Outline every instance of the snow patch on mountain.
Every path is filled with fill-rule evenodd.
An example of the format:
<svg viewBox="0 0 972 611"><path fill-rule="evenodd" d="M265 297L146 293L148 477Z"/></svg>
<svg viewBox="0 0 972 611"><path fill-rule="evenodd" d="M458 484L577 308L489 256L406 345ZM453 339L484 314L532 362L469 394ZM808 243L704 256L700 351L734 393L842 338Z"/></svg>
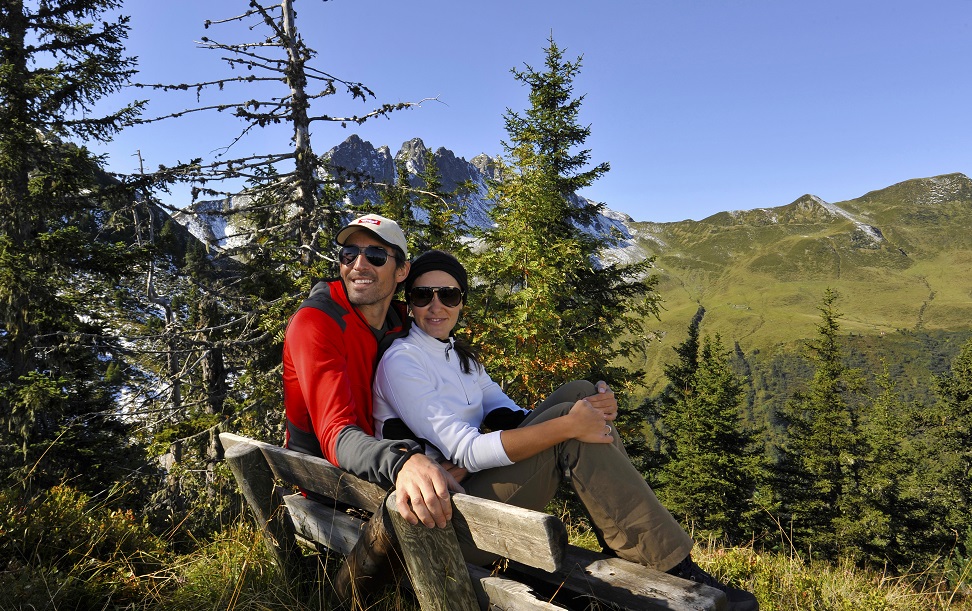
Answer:
<svg viewBox="0 0 972 611"><path fill-rule="evenodd" d="M864 233L869 239L875 243L881 242L884 238L882 232L877 228L869 224L863 222L847 211L833 204L829 203L814 195L810 195L809 198L822 207L830 212L834 215L844 218L853 222L858 230Z"/></svg>
<svg viewBox="0 0 972 611"><path fill-rule="evenodd" d="M963 189L968 187L969 178L961 174L948 174L939 176L921 179L925 187L915 202L921 205L930 205L939 204L958 199L960 193Z"/></svg>

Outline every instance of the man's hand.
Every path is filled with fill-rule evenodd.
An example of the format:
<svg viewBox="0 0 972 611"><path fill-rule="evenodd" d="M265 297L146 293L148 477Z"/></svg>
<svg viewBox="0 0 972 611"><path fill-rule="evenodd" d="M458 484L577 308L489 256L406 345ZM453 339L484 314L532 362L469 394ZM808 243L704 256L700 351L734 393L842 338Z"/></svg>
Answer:
<svg viewBox="0 0 972 611"><path fill-rule="evenodd" d="M604 381L598 381L596 385L597 393L585 399L593 406L593 407L603 413L606 421L610 422L616 420L618 413L618 404L614 393Z"/></svg>
<svg viewBox="0 0 972 611"><path fill-rule="evenodd" d="M452 516L450 491L465 492L454 477L437 463L423 454L414 454L404 464L396 479L396 508L409 524L415 525L421 522L429 528L436 526L444 528Z"/></svg>

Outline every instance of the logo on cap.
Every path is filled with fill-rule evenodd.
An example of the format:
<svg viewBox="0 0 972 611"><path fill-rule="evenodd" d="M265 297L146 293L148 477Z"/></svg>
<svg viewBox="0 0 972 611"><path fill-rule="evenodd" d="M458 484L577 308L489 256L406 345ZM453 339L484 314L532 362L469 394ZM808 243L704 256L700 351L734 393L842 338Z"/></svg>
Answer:
<svg viewBox="0 0 972 611"><path fill-rule="evenodd" d="M370 218L363 217L365 218L360 218L355 222L358 224L371 224L376 226L380 226L382 222L378 219Z"/></svg>

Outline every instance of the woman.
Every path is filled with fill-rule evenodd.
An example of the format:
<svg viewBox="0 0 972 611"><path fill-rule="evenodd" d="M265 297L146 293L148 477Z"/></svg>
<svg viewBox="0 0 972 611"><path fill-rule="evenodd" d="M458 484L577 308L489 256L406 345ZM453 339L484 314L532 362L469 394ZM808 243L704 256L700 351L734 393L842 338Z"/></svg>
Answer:
<svg viewBox="0 0 972 611"><path fill-rule="evenodd" d="M530 414L520 409L485 372L473 349L452 336L467 295L468 283L466 271L454 256L434 249L418 257L412 264L404 286L414 322L408 336L395 341L380 360L374 383L374 411L376 434L387 438L409 436L425 442L427 453L459 469L454 471L467 493L541 511L553 496L566 474L588 512L603 543L621 558L721 587L690 560L692 540L659 502L639 472L632 466L610 423L616 417L617 404L604 383L572 382L559 389ZM463 541L467 560L483 565L492 559ZM736 593L752 598L748 593L729 590L730 603ZM479 432L483 425L495 432ZM737 608L756 608L743 604Z"/></svg>

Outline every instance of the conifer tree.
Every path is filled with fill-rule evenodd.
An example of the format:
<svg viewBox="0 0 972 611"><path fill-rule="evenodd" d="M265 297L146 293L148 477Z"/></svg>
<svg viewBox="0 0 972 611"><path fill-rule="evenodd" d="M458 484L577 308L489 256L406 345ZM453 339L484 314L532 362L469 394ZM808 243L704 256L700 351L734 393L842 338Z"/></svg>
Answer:
<svg viewBox="0 0 972 611"><path fill-rule="evenodd" d="M4 477L16 470L18 481L28 486L48 486L64 478L87 490L99 492L140 464L126 456L132 446L113 406L118 382L118 345L107 336L100 305L111 298L111 287L138 253L121 243L118 221L127 203L123 193L114 192L90 151L70 141L107 141L140 111L137 102L100 117L96 103L123 87L134 71L135 60L125 56L123 44L128 32L128 17L102 18L121 4L113 0L86 0L36 3L13 0L0 4L0 463Z"/></svg>
<svg viewBox="0 0 972 611"><path fill-rule="evenodd" d="M667 407L677 402L689 392L700 362L700 326L705 314L705 308L700 305L689 325L686 340L674 348L678 360L665 365L664 370L668 382L661 396L661 403Z"/></svg>
<svg viewBox="0 0 972 611"><path fill-rule="evenodd" d="M888 364L884 361L882 371L877 378L878 394L863 405L860 429L863 453L860 459L858 494L848 496L841 508L841 513L834 522L844 541L844 551L860 562L880 567L890 560L894 566L903 568L914 561L914 540L923 538L927 525L922 523L920 508L905 490L908 475L916 472L915 456L906 426L908 414L897 394L897 386L889 370Z"/></svg>
<svg viewBox="0 0 972 611"><path fill-rule="evenodd" d="M460 239L467 229L462 219L462 209L458 202L463 190L462 185L453 193L445 192L441 174L432 151L427 149L425 153L424 163L417 177L423 185L415 200L415 207L423 212L428 220L420 227L416 253L432 249L444 250L461 256L464 249Z"/></svg>
<svg viewBox="0 0 972 611"><path fill-rule="evenodd" d="M419 253L423 251L419 242L421 236L419 223L415 218L412 199L412 191L409 181L410 175L406 156L400 156L395 159L396 176L395 183L391 185L384 185L380 192L382 201L377 211L384 216L395 220L400 226L407 239L410 253Z"/></svg>
<svg viewBox="0 0 972 611"><path fill-rule="evenodd" d="M948 371L936 377L935 387L938 400L919 423L923 432L920 441L921 455L927 457L926 463L919 467L922 479L916 486L928 511L929 528L926 532L930 539L929 543L951 548L969 565L972 554L972 518L967 510L972 500L972 340L969 340L952 362Z"/></svg>
<svg viewBox="0 0 972 611"><path fill-rule="evenodd" d="M290 254L300 259L309 276L328 276L337 269L330 261L330 238L341 224L342 216L333 192L335 186L353 184L369 177L353 176L340 167L329 173L320 171L325 164L312 148L311 127L322 123L359 124L418 104L413 102L386 103L363 113L338 113L322 108L322 103L342 90L354 100L366 101L376 98L374 92L362 83L343 79L314 66L312 61L318 53L306 44L297 26L295 0L249 1L246 12L236 16L205 23L206 28L237 23L245 24L247 32L260 32L255 39L244 42L223 42L207 37L202 37L203 47L220 53L234 75L196 83L139 85L165 91L192 91L217 97L216 101L143 121L171 120L193 113L229 111L244 124L240 134L224 151L256 129L283 123L293 130L289 149L228 159L222 154L211 160L199 160L169 168L161 168L154 176L169 180L193 181L195 196L216 197L238 196L224 186L238 180L261 180L261 171L274 166L277 181L250 187L248 196L257 197L260 193L253 189L266 189L274 194L276 206L288 211L285 222L275 227L252 229L236 236L242 240L271 239L275 236L296 236L297 251ZM247 213L248 197L237 198L237 207L224 213L229 217Z"/></svg>
<svg viewBox="0 0 972 611"><path fill-rule="evenodd" d="M840 313L835 307L840 295L832 289L827 289L819 309L821 316L816 338L807 342L807 352L815 371L806 391L798 393L783 408L780 415L786 427L786 436L779 450L781 458L778 467L778 489L786 511L792 520L794 537L799 547L833 559L840 554L845 543L837 523L845 506L850 505L859 493L861 446L859 427L859 410L863 392L863 380L861 372L846 365L844 350L840 343Z"/></svg>
<svg viewBox="0 0 972 611"><path fill-rule="evenodd" d="M756 513L752 498L762 478L762 467L754 433L741 428L741 405L745 388L733 373L729 359L730 352L723 347L720 336L705 337L699 345L697 324L695 329L677 351L689 367L674 365L668 368L671 391L663 405L662 415L667 433L665 448L667 459L659 475L659 497L672 513L700 531L715 537L737 542L751 538ZM696 352L694 356L690 352L694 345Z"/></svg>
<svg viewBox="0 0 972 611"><path fill-rule="evenodd" d="M315 125L359 123L413 105L409 103L384 104L364 113L336 113L325 105L343 91L353 101L366 102L376 97L364 84L340 78L313 66L314 52L297 29L295 0L244 3L245 13L205 23L206 29L221 30L220 37L234 36L233 25L248 38L229 42L203 37L203 48L220 53L231 73L196 83L142 85L166 92L193 91L198 100L193 107L144 121L177 120L188 113L230 113L242 123L238 137L212 159L196 160L135 178L138 185L184 180L194 184L194 199L219 197L226 205L203 201L175 214L223 217L226 239L209 243L203 251L191 247L185 261L170 267L170 295L150 285L149 300L166 318L165 330L143 341L148 351L164 356L142 360L154 368L164 392L146 395L142 411L160 415L152 421L153 450L163 458L170 484L160 504L176 517L184 503L212 496L222 482L213 476L222 457L217 435L226 426L272 441L280 440L279 356L285 323L315 279L332 275L336 269L331 240L343 218L340 188L358 178L328 171L312 146L311 131ZM232 157L227 152L256 129L283 123L292 133L274 151ZM204 502L193 515L202 515L210 506ZM240 179L246 181L244 192L237 192Z"/></svg>
<svg viewBox="0 0 972 611"><path fill-rule="evenodd" d="M578 122L583 96L574 97L573 82L580 70L580 60L566 61L562 50L550 38L543 69L512 70L515 79L529 88L529 106L523 114L508 110L504 118L508 136L498 182L490 187L495 204L490 215L496 226L482 234L482 245L472 266L479 288L470 327L492 374L522 405L531 405L565 381L575 378L606 379L618 388L625 377L615 366L617 356L630 353L645 317L658 312L653 278L646 278L651 261L638 265L612 264L597 258L608 240L584 229L595 217L601 206L577 197L576 191L591 185L610 168L606 162L590 167L590 151L582 148L591 130Z"/></svg>
<svg viewBox="0 0 972 611"><path fill-rule="evenodd" d="M225 522L234 499L224 493L235 488L227 481L217 434L227 429L267 440L283 439L279 377L272 373L279 368L283 326L299 301L302 264L293 254L299 237L292 233L269 238L272 229L286 223L286 212L277 205L278 189L287 189L272 167L254 169L258 177L248 181L247 207L233 217L241 232L253 232L254 241L223 249L216 258L191 237L178 246L186 251L183 257L173 256L159 243L152 266L165 271L149 282L153 303L164 313L164 326L152 323L141 328L134 322L128 334L139 337L140 367L154 373L158 391L141 395L137 417L152 413L150 451L159 457L165 469L165 483L147 509L156 523L181 524L180 531L199 536Z"/></svg>
<svg viewBox="0 0 972 611"><path fill-rule="evenodd" d="M665 365L664 371L668 381L658 397L648 397L636 408L626 410L619 415L618 429L626 432L626 449L633 463L654 486L660 486L658 475L668 456L672 454L669 450L673 442L662 413L670 411L684 398L692 383L692 379L698 367L700 326L706 310L701 304L689 325L686 339L674 349L678 360Z"/></svg>

